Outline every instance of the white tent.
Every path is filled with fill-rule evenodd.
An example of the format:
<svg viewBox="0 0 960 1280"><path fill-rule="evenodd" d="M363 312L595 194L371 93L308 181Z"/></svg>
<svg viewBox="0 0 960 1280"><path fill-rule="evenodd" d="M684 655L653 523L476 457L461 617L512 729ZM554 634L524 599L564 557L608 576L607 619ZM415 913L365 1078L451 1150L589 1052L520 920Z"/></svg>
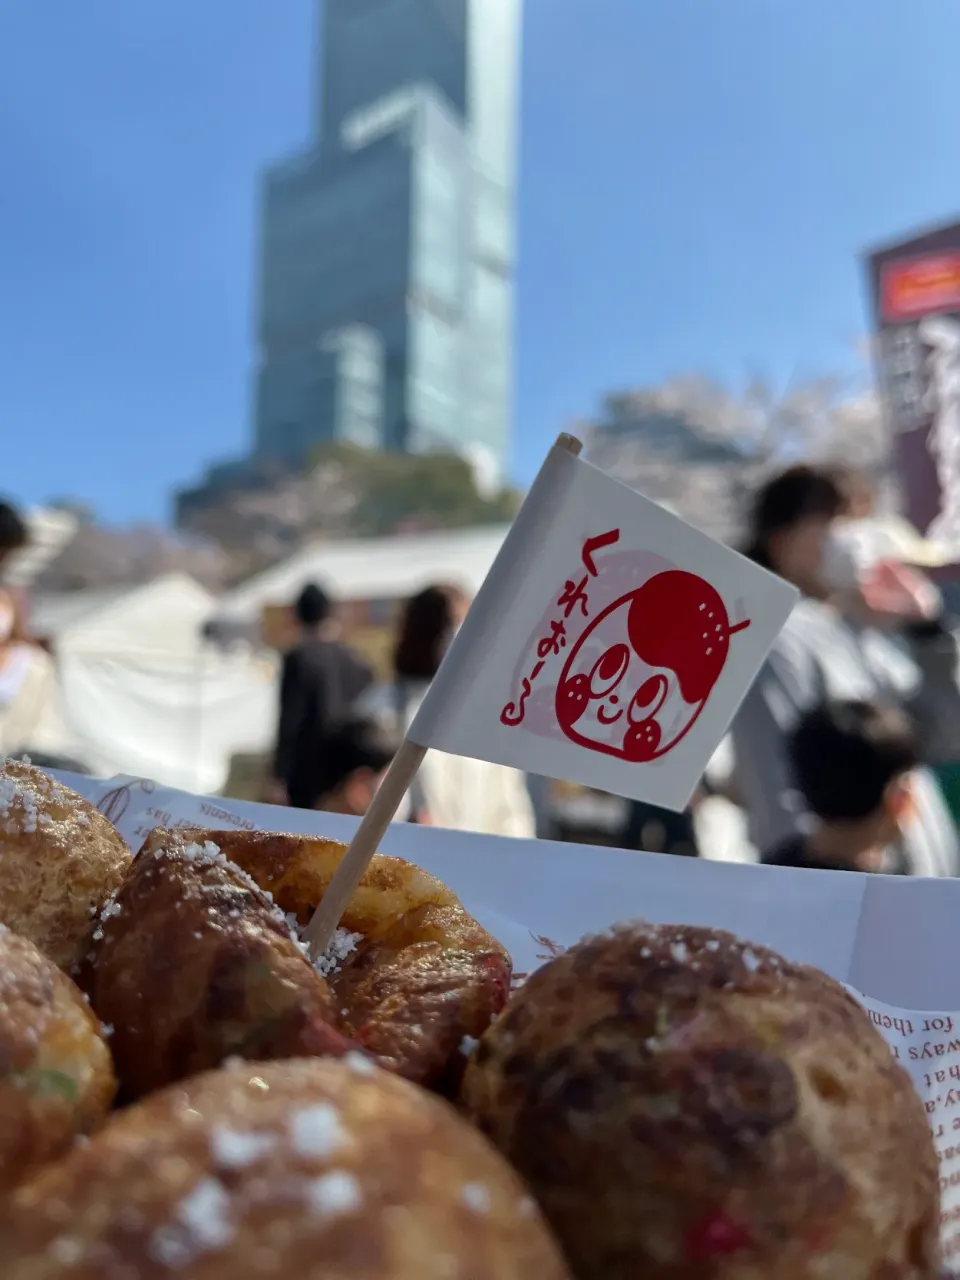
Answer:
<svg viewBox="0 0 960 1280"><path fill-rule="evenodd" d="M246 651L224 654L203 641L203 628L216 611L216 599L188 576L172 573L145 585L104 592L81 592L37 598L31 615L34 631L53 640L58 667L63 738L58 750L81 760L99 774L127 773L150 777L164 784L202 792L215 792L224 785L233 753L267 751L275 731L276 663ZM54 750L48 734L42 749Z"/></svg>
<svg viewBox="0 0 960 1280"><path fill-rule="evenodd" d="M462 587L472 594L479 588L504 540L509 524L418 534L324 542L304 547L286 560L243 583L223 598L218 609L218 617L249 621L257 619L266 606L291 604L305 584L316 581L338 601L402 599L433 583L443 582Z"/></svg>
<svg viewBox="0 0 960 1280"><path fill-rule="evenodd" d="M128 657L134 653L168 658L194 655L201 643L203 626L215 612L216 598L186 574L168 574L145 584L101 590L88 590L36 596L31 609L31 625L36 634L54 639L59 652L105 655L119 653Z"/></svg>

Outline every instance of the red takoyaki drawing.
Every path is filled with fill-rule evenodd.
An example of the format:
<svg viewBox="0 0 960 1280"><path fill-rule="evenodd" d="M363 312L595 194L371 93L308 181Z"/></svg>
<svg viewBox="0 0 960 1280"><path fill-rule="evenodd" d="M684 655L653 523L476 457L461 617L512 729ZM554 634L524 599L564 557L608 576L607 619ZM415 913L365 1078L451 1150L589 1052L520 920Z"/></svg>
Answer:
<svg viewBox="0 0 960 1280"><path fill-rule="evenodd" d="M732 626L720 594L699 575L673 568L653 575L641 586L615 600L586 628L569 654L556 689L555 707L558 724L567 738L581 746L634 763L653 761L673 749L694 726L723 670L729 650L730 636L750 626L749 619Z"/></svg>

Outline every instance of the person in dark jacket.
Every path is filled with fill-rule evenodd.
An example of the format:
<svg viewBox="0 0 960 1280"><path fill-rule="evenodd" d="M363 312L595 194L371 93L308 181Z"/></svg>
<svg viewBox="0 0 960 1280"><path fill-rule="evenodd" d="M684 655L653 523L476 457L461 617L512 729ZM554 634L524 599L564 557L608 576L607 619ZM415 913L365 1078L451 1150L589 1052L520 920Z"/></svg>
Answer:
<svg viewBox="0 0 960 1280"><path fill-rule="evenodd" d="M699 853L692 811L688 809L681 813L672 812L649 803L634 801L629 804L625 823L617 838L617 845L623 849L662 853L678 856L698 857Z"/></svg>
<svg viewBox="0 0 960 1280"><path fill-rule="evenodd" d="M874 700L838 700L822 702L802 716L787 742L792 769L809 817L807 828L787 836L764 854L763 861L769 865L906 874L909 870L902 844L901 825L913 806L911 775L918 767L922 758L913 725L900 708Z"/></svg>
<svg viewBox="0 0 960 1280"><path fill-rule="evenodd" d="M337 731L349 720L356 702L373 684L373 671L339 639L339 624L334 620L332 602L318 585L310 584L303 589L294 610L303 635L299 644L285 655L281 674L279 727L272 779L266 795L270 801L308 809L315 803L319 761Z"/></svg>
<svg viewBox="0 0 960 1280"><path fill-rule="evenodd" d="M314 796L310 807L317 810L362 817L369 806L399 743L394 735L377 722L369 719L356 719L333 731L327 742L328 749L319 756L317 772L314 779Z"/></svg>

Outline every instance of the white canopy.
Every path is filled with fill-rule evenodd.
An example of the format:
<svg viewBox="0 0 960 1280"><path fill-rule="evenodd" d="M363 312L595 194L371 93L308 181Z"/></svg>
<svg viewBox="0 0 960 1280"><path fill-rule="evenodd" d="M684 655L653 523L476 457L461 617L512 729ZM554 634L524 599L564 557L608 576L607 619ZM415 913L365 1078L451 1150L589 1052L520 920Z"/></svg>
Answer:
<svg viewBox="0 0 960 1280"><path fill-rule="evenodd" d="M218 790L225 784L233 754L268 750L275 729L276 663L272 658L254 657L248 650L225 654L205 643L202 628L215 612L216 599L188 576L172 573L145 585L104 592L82 592L38 598L33 609L34 630L53 639L57 660L64 739L58 748L104 776L119 772L149 777L168 785Z"/></svg>
<svg viewBox="0 0 960 1280"><path fill-rule="evenodd" d="M473 594L479 588L503 542L510 525L502 524L428 533L316 543L302 549L283 562L246 581L223 598L218 611L219 617L250 621L258 618L266 606L290 604L308 582L317 582L336 599L346 601L404 598L433 583L452 583Z"/></svg>
<svg viewBox="0 0 960 1280"><path fill-rule="evenodd" d="M31 607L31 626L36 634L53 639L59 653L115 654L182 658L195 655L202 644L202 628L216 610L215 597L187 575L175 573L162 576L146 584L106 589L37 595Z"/></svg>

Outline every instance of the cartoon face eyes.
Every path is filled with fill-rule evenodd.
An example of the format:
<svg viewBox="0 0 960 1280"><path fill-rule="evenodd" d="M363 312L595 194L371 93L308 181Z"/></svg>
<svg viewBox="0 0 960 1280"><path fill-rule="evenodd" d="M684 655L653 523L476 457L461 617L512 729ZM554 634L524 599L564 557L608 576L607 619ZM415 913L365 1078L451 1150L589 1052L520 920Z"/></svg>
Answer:
<svg viewBox="0 0 960 1280"><path fill-rule="evenodd" d="M632 763L646 762L655 758L659 750L662 734L660 726L654 718L666 699L669 691L669 683L664 675L658 674L648 678L635 693L627 709L628 725L624 736L622 750L624 758Z"/></svg>
<svg viewBox="0 0 960 1280"><path fill-rule="evenodd" d="M650 719L656 712L665 700L668 689L668 681L661 673L648 678L635 693L627 709L628 720L634 725L639 725Z"/></svg>
<svg viewBox="0 0 960 1280"><path fill-rule="evenodd" d="M567 680L558 687L555 704L557 717L561 726L568 729L574 724L586 708L590 695L589 680L586 675L581 674Z"/></svg>
<svg viewBox="0 0 960 1280"><path fill-rule="evenodd" d="M629 646L619 642L606 650L595 663L588 675L582 673L567 679L558 688L555 707L559 722L566 729L571 729L586 709L589 703L609 697L621 682L629 667L631 657ZM659 673L649 677L634 694L626 708L627 725L622 748L623 758L637 762L653 759L657 753L661 739L661 729L654 718L667 698L669 691L668 678ZM597 714L602 725L612 724L623 715L623 709L606 716L602 705ZM611 697L611 704L617 700Z"/></svg>
<svg viewBox="0 0 960 1280"><path fill-rule="evenodd" d="M594 664L589 677L590 697L595 699L604 697L613 691L623 678L630 661L630 650L626 644L618 643L609 648Z"/></svg>

